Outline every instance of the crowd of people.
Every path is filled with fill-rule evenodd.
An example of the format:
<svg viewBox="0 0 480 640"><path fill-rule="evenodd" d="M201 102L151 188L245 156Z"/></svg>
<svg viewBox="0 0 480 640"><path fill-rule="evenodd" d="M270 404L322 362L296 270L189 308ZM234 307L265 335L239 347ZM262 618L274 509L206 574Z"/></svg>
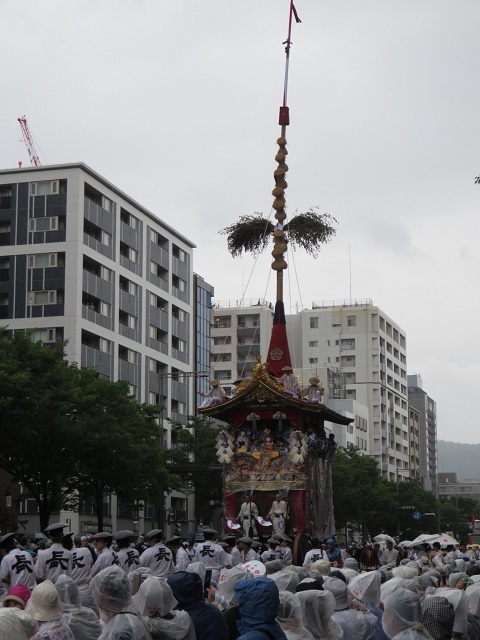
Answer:
<svg viewBox="0 0 480 640"><path fill-rule="evenodd" d="M296 566L288 536L275 534L264 543L246 536L220 535L213 529L204 528L200 539L187 541L176 535L164 542L161 530L155 529L138 538L132 531L100 532L93 536L64 533L65 524L57 523L47 528L48 544L37 545L30 539L20 546L13 532L0 537L2 591L0 595L0 640L238 640L440 640L480 640L480 562L475 552L460 545L442 548L439 543L404 550L389 542L382 549L368 542L339 549L333 537L323 541L312 536L302 564Z"/></svg>

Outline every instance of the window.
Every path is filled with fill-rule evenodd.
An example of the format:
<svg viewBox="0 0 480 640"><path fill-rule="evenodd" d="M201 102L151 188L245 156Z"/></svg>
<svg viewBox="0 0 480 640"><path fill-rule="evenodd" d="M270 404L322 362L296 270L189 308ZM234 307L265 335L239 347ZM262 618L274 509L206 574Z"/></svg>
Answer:
<svg viewBox="0 0 480 640"><path fill-rule="evenodd" d="M187 260L187 253L176 245L173 245L172 249L172 253L174 257L185 263Z"/></svg>
<svg viewBox="0 0 480 640"><path fill-rule="evenodd" d="M310 327L311 329L318 328L318 317L311 317L310 320Z"/></svg>
<svg viewBox="0 0 480 640"><path fill-rule="evenodd" d="M172 317L176 318L182 322L187 322L187 312L175 306L172 306Z"/></svg>
<svg viewBox="0 0 480 640"><path fill-rule="evenodd" d="M154 392L150 391L148 397L148 404L153 405L159 405L160 401L160 397L159 394Z"/></svg>
<svg viewBox="0 0 480 640"><path fill-rule="evenodd" d="M11 209L12 189L11 185L0 185L0 209Z"/></svg>
<svg viewBox="0 0 480 640"><path fill-rule="evenodd" d="M30 232L50 231L59 229L58 221L58 217L43 217L39 218L30 218Z"/></svg>
<svg viewBox="0 0 480 640"><path fill-rule="evenodd" d="M50 291L40 291L34 292L30 291L28 294L28 305L33 306L40 305L57 304L57 290L52 290Z"/></svg>
<svg viewBox="0 0 480 640"><path fill-rule="evenodd" d="M45 329L37 329L32 331L31 338L33 342L51 343L63 341L63 328L49 328Z"/></svg>
<svg viewBox="0 0 480 640"><path fill-rule="evenodd" d="M356 316L354 315L352 316L347 316L347 326L356 326Z"/></svg>
<svg viewBox="0 0 480 640"><path fill-rule="evenodd" d="M136 297L138 296L138 292L139 286L135 283L131 281L123 276L120 276L119 283L120 289L121 289Z"/></svg>
<svg viewBox="0 0 480 640"><path fill-rule="evenodd" d="M150 262L150 272L154 275L164 280L165 280L165 275L167 272L167 270L159 265L159 264L152 260Z"/></svg>
<svg viewBox="0 0 480 640"><path fill-rule="evenodd" d="M120 254L124 257L135 263L139 262L138 261L138 251L134 249L125 243L121 242L120 243Z"/></svg>
<svg viewBox="0 0 480 640"><path fill-rule="evenodd" d="M168 303L164 300L155 294L150 292L150 305L159 309L162 311L165 311Z"/></svg>
<svg viewBox="0 0 480 640"><path fill-rule="evenodd" d="M111 317L111 306L110 304L100 300L100 304L99 313L102 315L107 317Z"/></svg>
<svg viewBox="0 0 480 640"><path fill-rule="evenodd" d="M317 364L318 362L318 358L309 358L309 364Z"/></svg>
<svg viewBox="0 0 480 640"><path fill-rule="evenodd" d="M120 310L119 313L119 322L120 324L128 327L135 330L137 329L137 319L135 316L131 315L124 311Z"/></svg>
<svg viewBox="0 0 480 640"><path fill-rule="evenodd" d="M168 240L159 233L157 231L151 230L151 241L156 244L160 246L164 246L168 247Z"/></svg>
<svg viewBox="0 0 480 640"><path fill-rule="evenodd" d="M59 194L59 180L49 181L36 182L30 183L30 196L43 196L55 194Z"/></svg>
<svg viewBox="0 0 480 640"><path fill-rule="evenodd" d="M311 347L318 347L318 341L309 341L308 346Z"/></svg>
<svg viewBox="0 0 480 640"><path fill-rule="evenodd" d="M186 281L179 277L175 275L172 275L172 286L179 290L181 292L185 293L187 289L187 285Z"/></svg>
<svg viewBox="0 0 480 640"><path fill-rule="evenodd" d="M91 237L108 247L111 247L112 243L112 236L107 232L96 225L85 219L84 222L84 232Z"/></svg>
<svg viewBox="0 0 480 640"><path fill-rule="evenodd" d="M108 354L111 353L111 343L110 341L103 338L99 338L99 350L103 352Z"/></svg>
<svg viewBox="0 0 480 640"><path fill-rule="evenodd" d="M129 383L131 384L128 384L129 395L135 397L136 399L137 393L137 386L133 384Z"/></svg>
<svg viewBox="0 0 480 640"><path fill-rule="evenodd" d="M183 353L186 353L187 349L186 341L182 340L175 336L172 336L172 345L173 349L175 349Z"/></svg>
<svg viewBox="0 0 480 640"><path fill-rule="evenodd" d="M57 266L57 254L56 253L52 254L43 254L29 255L29 268L42 268L53 267Z"/></svg>
<svg viewBox="0 0 480 640"><path fill-rule="evenodd" d="M119 345L118 351L118 355L119 359L126 361L132 364L137 364L137 352L134 351L123 346Z"/></svg>
<svg viewBox="0 0 480 640"><path fill-rule="evenodd" d="M158 341L162 341L164 338L166 334L166 332L161 330L161 329L153 325L150 325L149 330L149 334L150 338Z"/></svg>
<svg viewBox="0 0 480 640"><path fill-rule="evenodd" d="M231 344L231 336L220 336L214 338L214 345L227 345Z"/></svg>
<svg viewBox="0 0 480 640"><path fill-rule="evenodd" d="M140 223L139 219L134 216L124 209L122 207L120 215L121 221L131 227L132 229L137 230L139 229L139 223Z"/></svg>

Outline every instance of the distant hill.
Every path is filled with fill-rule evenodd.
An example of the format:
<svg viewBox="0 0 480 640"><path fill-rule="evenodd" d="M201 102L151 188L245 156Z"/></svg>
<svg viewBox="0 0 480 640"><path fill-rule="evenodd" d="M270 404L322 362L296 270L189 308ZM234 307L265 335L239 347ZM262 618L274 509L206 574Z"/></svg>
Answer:
<svg viewBox="0 0 480 640"><path fill-rule="evenodd" d="M480 481L480 444L468 444L438 440L438 472L453 472L457 474L458 480L464 481L469 480L471 481L476 480Z"/></svg>

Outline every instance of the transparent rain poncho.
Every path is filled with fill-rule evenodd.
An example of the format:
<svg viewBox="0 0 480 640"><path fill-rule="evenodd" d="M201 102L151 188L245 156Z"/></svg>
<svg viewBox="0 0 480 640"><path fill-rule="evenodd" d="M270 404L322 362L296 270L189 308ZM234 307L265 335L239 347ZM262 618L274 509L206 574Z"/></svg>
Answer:
<svg viewBox="0 0 480 640"><path fill-rule="evenodd" d="M0 638L7 640L26 640L34 634L36 626L35 620L26 612L15 608L0 608Z"/></svg>
<svg viewBox="0 0 480 640"><path fill-rule="evenodd" d="M288 591L294 594L296 588L299 583L298 575L297 574L287 570L281 570L273 574L269 574L267 577L275 582L280 592L284 591Z"/></svg>
<svg viewBox="0 0 480 640"><path fill-rule="evenodd" d="M415 640L416 638L431 639L430 635L421 622L422 616L422 611L419 596L411 591L400 587L393 592L386 600L384 604L384 613L382 621L383 628L387 636L392 640Z"/></svg>
<svg viewBox="0 0 480 640"><path fill-rule="evenodd" d="M314 636L308 630L304 625L302 607L299 598L293 593L286 591L279 591L280 602L278 612L277 619L286 635L288 640L314 640Z"/></svg>
<svg viewBox="0 0 480 640"><path fill-rule="evenodd" d="M140 586L139 590L133 598L133 602L142 616L146 617L144 620L153 638L159 637L163 640L195 640L195 633L190 616L186 611L177 611L173 610L178 603L170 587L164 579L154 576L149 576Z"/></svg>
<svg viewBox="0 0 480 640"><path fill-rule="evenodd" d="M473 615L478 618L480 618L480 582L476 582L476 583L467 587L465 594L468 600L468 611Z"/></svg>
<svg viewBox="0 0 480 640"><path fill-rule="evenodd" d="M145 624L136 607L130 603L130 583L128 577L120 567L114 565L106 568L99 572L92 580L90 584L95 601L99 609L102 619L106 624L102 631L101 640L153 640Z"/></svg>
<svg viewBox="0 0 480 640"><path fill-rule="evenodd" d="M253 579L253 575L241 565L237 565L229 569L225 569L221 571L219 581L217 586L217 590L222 597L224 598L226 603L236 603L234 587L237 581L247 579ZM295 577L295 573L291 575Z"/></svg>
<svg viewBox="0 0 480 640"><path fill-rule="evenodd" d="M386 582L381 585L380 592L380 601L384 604L387 598L396 590L400 588L407 589L407 581L402 578L398 577L396 578L392 578Z"/></svg>
<svg viewBox="0 0 480 640"><path fill-rule="evenodd" d="M455 588L451 589L446 589L441 591L441 596L445 597L454 606L455 612L455 618L453 630L454 634L466 634L467 630L467 620L469 604L469 601L464 591Z"/></svg>
<svg viewBox="0 0 480 640"><path fill-rule="evenodd" d="M335 608L335 598L330 591L311 590L297 593L302 609L305 628L310 631L315 640L341 640L343 636L342 629L335 623L330 620Z"/></svg>
<svg viewBox="0 0 480 640"><path fill-rule="evenodd" d="M63 612L62 616L64 620L69 626L76 640L95 640L100 636L101 630L97 615L90 609L82 606L80 593L76 584L69 576L61 575L55 583L55 587L59 595Z"/></svg>
<svg viewBox="0 0 480 640"><path fill-rule="evenodd" d="M378 607L380 603L381 575L378 571L370 571L372 572L363 573L351 579L348 584L348 591L351 596L365 604L367 603L372 604Z"/></svg>

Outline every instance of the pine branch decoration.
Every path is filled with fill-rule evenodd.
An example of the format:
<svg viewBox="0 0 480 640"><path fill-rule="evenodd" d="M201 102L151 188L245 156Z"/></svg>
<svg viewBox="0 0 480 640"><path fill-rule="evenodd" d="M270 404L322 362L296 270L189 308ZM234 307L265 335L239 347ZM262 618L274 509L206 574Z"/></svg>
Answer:
<svg viewBox="0 0 480 640"><path fill-rule="evenodd" d="M328 214L318 214L314 209L316 208L312 208L305 213L299 214L293 217L285 226L288 238L293 247L300 247L313 257L317 257L322 245L330 241L337 232L333 225L337 224L337 220Z"/></svg>
<svg viewBox="0 0 480 640"><path fill-rule="evenodd" d="M233 257L240 257L243 251L252 253L257 255L266 248L272 232L275 226L259 212L254 214L241 216L237 222L221 230L220 233L227 236L228 249Z"/></svg>

